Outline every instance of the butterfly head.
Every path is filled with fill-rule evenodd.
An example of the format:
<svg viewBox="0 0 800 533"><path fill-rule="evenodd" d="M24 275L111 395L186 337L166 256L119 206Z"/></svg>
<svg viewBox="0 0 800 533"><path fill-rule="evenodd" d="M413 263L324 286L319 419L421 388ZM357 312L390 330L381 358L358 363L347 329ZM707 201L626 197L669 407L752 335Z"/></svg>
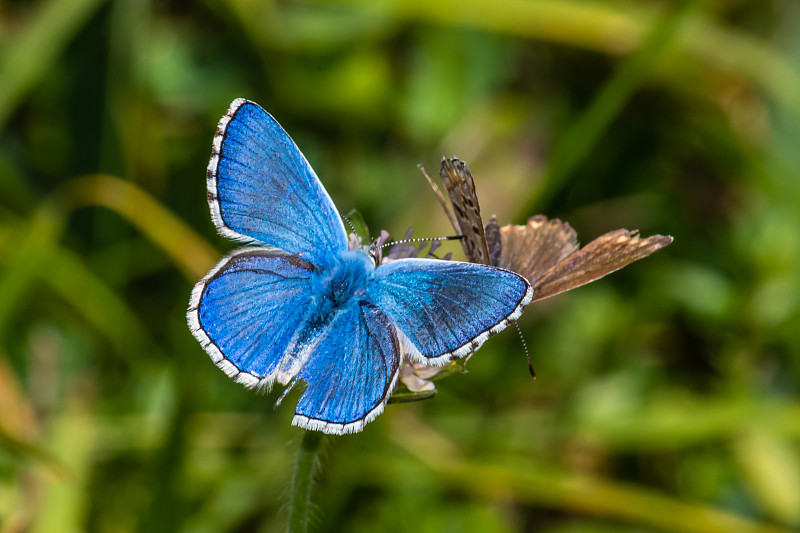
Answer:
<svg viewBox="0 0 800 533"><path fill-rule="evenodd" d="M363 251L369 255L375 265L380 265L383 261L383 257L382 248L389 239L389 233L383 229L379 236L367 246L362 247Z"/></svg>
<svg viewBox="0 0 800 533"><path fill-rule="evenodd" d="M382 231L380 236L374 241L367 245L364 244L364 239L355 231L348 234L348 250L352 251L357 250L361 251L372 257L375 264L380 264L381 260L381 254L380 250L382 245L388 238L388 234L386 231Z"/></svg>

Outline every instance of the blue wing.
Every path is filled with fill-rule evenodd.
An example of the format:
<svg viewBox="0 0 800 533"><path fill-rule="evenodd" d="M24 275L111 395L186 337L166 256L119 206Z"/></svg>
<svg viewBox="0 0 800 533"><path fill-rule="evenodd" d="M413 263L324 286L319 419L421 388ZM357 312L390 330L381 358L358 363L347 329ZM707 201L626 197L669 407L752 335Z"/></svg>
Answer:
<svg viewBox="0 0 800 533"><path fill-rule="evenodd" d="M360 432L364 425L380 414L396 383L399 365L399 348L395 330L386 316L372 304L362 301L338 314L301 371L299 375L308 385L297 406L293 424L304 428L336 434Z"/></svg>
<svg viewBox="0 0 800 533"><path fill-rule="evenodd" d="M431 365L442 364L464 356L475 350L492 335L500 331L519 316L534 294L530 286L523 277L509 271L477 264L427 259L401 259L378 267L366 289L366 296L386 314L403 335L399 336L404 350L412 359Z"/></svg>
<svg viewBox="0 0 800 533"><path fill-rule="evenodd" d="M269 387L274 381L281 358L303 323L311 300L310 284L314 266L301 258L275 249L243 248L226 257L204 278L194 286L187 317L191 331L217 365L232 379L249 387L261 386Z"/></svg>
<svg viewBox="0 0 800 533"><path fill-rule="evenodd" d="M214 223L221 234L234 239L248 241L254 240L303 256L316 264L320 263L319 259L340 250L347 249L347 236L341 219L331 199L302 153L281 126L268 113L255 103L242 99L236 99L219 122L207 174L208 199Z"/></svg>

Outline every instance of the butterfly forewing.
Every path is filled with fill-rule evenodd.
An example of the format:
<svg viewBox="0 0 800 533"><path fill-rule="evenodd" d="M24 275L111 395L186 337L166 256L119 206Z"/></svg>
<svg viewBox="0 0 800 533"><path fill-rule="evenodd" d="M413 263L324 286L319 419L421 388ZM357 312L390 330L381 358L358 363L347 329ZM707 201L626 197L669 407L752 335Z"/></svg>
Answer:
<svg viewBox="0 0 800 533"><path fill-rule="evenodd" d="M500 228L501 252L496 265L524 275L535 287L538 280L544 276L554 267L567 257L578 249L577 234L569 224L557 219L550 220L540 214L529 219L526 226L510 225Z"/></svg>
<svg viewBox="0 0 800 533"><path fill-rule="evenodd" d="M475 350L492 335L500 331L517 318L532 297L530 286L523 277L514 273L478 264L430 259L400 259L376 268L371 284L367 286L364 297L380 308L403 334L401 341L408 341L410 345L404 344L405 352L412 360L430 365L441 365L462 357Z"/></svg>
<svg viewBox="0 0 800 533"><path fill-rule="evenodd" d="M666 246L672 242L672 237L659 235L641 238L636 231L619 229L600 236L581 249L573 251L546 270L523 268L513 270L528 278L534 288L534 300L540 300L580 286L600 278L629 264L645 257ZM549 224L531 225L529 220L529 225L524 227L515 226L516 230L511 230L512 226L503 227L503 255L509 254L509 258L518 256L516 248L526 241L535 240L530 234L540 233L543 228L553 227ZM514 235L507 242L506 235ZM500 266L505 264L502 260Z"/></svg>
<svg viewBox="0 0 800 533"><path fill-rule="evenodd" d="M454 157L449 159L442 158L440 175L449 196L460 231L463 236L462 243L466 256L470 262L490 265L490 257L487 245L483 222L472 176L468 166L462 161Z"/></svg>
<svg viewBox="0 0 800 533"><path fill-rule="evenodd" d="M274 118L256 103L242 99L236 99L219 122L207 171L207 196L213 220L219 232L227 237L248 242L255 241L301 255L316 265L331 254L347 248L347 235L342 221L330 197L304 156L286 132Z"/></svg>

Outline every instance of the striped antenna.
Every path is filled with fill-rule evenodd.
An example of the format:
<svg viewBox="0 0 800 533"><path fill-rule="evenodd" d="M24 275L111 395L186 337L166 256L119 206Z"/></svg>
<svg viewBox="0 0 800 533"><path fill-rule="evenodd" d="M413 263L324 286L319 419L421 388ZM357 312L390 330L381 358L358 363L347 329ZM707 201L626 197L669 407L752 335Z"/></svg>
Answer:
<svg viewBox="0 0 800 533"><path fill-rule="evenodd" d="M513 323L518 333L523 346L527 361L530 374L534 380L537 378L535 371L532 365L528 350L527 345L518 323L515 320Z"/></svg>
<svg viewBox="0 0 800 533"><path fill-rule="evenodd" d="M401 245L410 243L415 242L440 241L461 240L465 238L462 234L457 236L450 236L431 238L415 238L405 239L397 241L393 241L383 244L380 248L390 247L396 245Z"/></svg>

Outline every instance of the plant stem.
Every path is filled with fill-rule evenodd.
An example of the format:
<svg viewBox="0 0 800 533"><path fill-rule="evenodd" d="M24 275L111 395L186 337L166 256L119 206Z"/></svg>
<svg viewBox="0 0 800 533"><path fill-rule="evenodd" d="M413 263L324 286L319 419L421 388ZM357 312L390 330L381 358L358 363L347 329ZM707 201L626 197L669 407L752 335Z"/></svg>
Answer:
<svg viewBox="0 0 800 533"><path fill-rule="evenodd" d="M315 475L319 469L319 463L318 454L323 437L322 433L314 431L305 431L300 447L292 476L290 494L288 528L288 533L307 533L310 519L311 497L311 492Z"/></svg>

